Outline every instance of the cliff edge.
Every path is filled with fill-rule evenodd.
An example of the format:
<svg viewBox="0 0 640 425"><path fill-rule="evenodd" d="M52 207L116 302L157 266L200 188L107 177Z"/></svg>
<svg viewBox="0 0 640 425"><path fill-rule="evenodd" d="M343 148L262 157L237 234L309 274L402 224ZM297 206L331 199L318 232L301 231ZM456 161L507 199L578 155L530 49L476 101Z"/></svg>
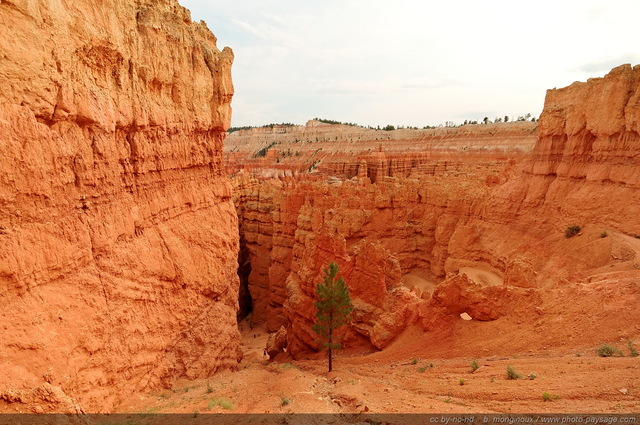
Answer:
<svg viewBox="0 0 640 425"><path fill-rule="evenodd" d="M99 2L4 0L0 2L0 139L2 158L0 162L0 356L0 412L104 411L132 393L170 385L177 379L206 377L220 369L236 367L240 337L235 323L237 306L237 220L229 183L222 167L222 143L230 121L233 90L230 71L234 53L216 48L216 39L204 23L192 23L190 13L175 0L106 0Z"/></svg>

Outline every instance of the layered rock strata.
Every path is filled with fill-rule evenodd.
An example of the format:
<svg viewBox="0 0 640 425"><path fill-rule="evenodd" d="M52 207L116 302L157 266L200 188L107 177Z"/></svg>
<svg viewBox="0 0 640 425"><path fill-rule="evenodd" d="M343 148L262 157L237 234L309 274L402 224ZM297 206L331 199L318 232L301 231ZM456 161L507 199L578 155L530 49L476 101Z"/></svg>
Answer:
<svg viewBox="0 0 640 425"><path fill-rule="evenodd" d="M364 338L372 347L383 348L415 320L426 330L461 329L461 312L478 321L493 321L504 317L538 334L549 319L563 324L560 332L569 341L594 344L611 337L633 336L639 312L629 307L640 299L640 288L634 283L640 275L640 245L635 237L640 233L633 212L638 199L635 159L637 155L639 67L622 66L603 78L548 92L539 128L539 138L533 151L512 151L492 167L485 166L496 156L496 150L477 151L462 164L434 173L415 163L408 155L429 156L430 150L408 154L396 177L389 177L388 145L375 142L366 165L360 153L343 154L343 168L319 165L315 173L286 176L276 179L257 179L247 175L266 176L250 167L234 179L239 204L244 208L240 218L249 251L259 258L261 271L248 281L258 305L267 306L257 312L273 331L285 323L291 354L300 355L318 347L310 327L313 320L314 287L329 261L337 261L352 292L355 306L351 337ZM565 236L566 227L579 224L583 231L570 239ZM575 307L562 306L564 295L578 299ZM610 320L613 311L624 314L625 320ZM276 152L261 159L269 168ZM589 309L590 321L581 321L584 307Z"/></svg>
<svg viewBox="0 0 640 425"><path fill-rule="evenodd" d="M504 124L466 125L458 128L406 129L390 131L376 130L344 125L330 125L311 120L304 126L280 126L237 131L230 134L225 145L225 155L229 174L244 172L263 178L291 176L312 171L348 179L355 176L368 177L374 182L384 177L407 177L416 172L424 174L439 175L470 167L474 169L481 167L490 170L499 170L507 159L519 157L531 151L536 140L536 122L517 122Z"/></svg>
<svg viewBox="0 0 640 425"><path fill-rule="evenodd" d="M141 0L88 2L28 1L0 1L0 37L4 40L0 54L0 142L2 149L0 168L0 325L0 411L104 411L132 393L170 385L179 377L203 378L221 369L236 367L239 341L236 319L238 286L237 267L237 219L222 161L222 145L230 120L230 102L233 92L230 74L233 52L216 48L216 39L203 23L192 23L189 12L173 0L151 1Z"/></svg>

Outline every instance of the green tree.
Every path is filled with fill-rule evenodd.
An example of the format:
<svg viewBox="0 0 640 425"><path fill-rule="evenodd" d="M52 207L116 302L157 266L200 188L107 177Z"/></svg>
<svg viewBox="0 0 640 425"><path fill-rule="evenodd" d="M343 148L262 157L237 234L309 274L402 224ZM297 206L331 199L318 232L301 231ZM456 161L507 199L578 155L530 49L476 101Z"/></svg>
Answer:
<svg viewBox="0 0 640 425"><path fill-rule="evenodd" d="M316 321L312 327L313 331L320 337L321 346L327 349L328 353L328 371L332 372L332 350L341 348L340 342L341 337L336 331L343 326L348 319L353 309L348 289L344 280L342 277L337 277L338 273L338 266L335 262L331 262L328 267L324 269L323 283L316 284L316 294L318 301L314 304L317 310L316 315Z"/></svg>

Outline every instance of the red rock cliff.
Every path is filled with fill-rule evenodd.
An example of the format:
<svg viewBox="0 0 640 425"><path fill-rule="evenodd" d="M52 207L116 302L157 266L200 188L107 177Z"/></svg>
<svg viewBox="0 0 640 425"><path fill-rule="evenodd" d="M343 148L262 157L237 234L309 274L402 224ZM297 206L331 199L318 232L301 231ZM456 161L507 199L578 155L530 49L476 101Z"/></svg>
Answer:
<svg viewBox="0 0 640 425"><path fill-rule="evenodd" d="M534 150L455 149L461 146L504 146L499 137L491 141L478 133L466 138L453 133L436 144L415 144L411 153L393 152L394 142L369 141L369 149L351 149L349 141L333 142L334 151L345 145L340 162L330 162L330 155L324 156L315 173L261 181L240 175L234 179L243 235L251 261L260 259L247 284L257 306L256 314L272 331L287 323L290 353L300 357L316 348L312 331L314 287L328 261L337 261L354 297L353 337L382 349L415 320L427 331L450 335L478 338L501 350L576 344L595 344L603 341L637 337L640 264L640 229L636 218L639 201L638 144L639 67L622 66L605 77L548 92ZM260 165L269 170L299 156L281 155L293 145L283 142L271 149L280 151L280 163L273 164L275 156L242 162L239 150L233 153L244 173L264 177ZM497 329L506 321L514 332L526 332L530 336L521 340L500 340ZM449 167L439 167L437 150L446 153L460 151L460 160ZM482 322L480 335L467 334L461 312ZM574 224L582 227L581 233L568 239L564 231ZM557 329L552 336L544 331L551 324Z"/></svg>
<svg viewBox="0 0 640 425"><path fill-rule="evenodd" d="M640 171L638 160L640 156L640 66L621 65L602 78L595 78L585 82L577 82L565 88L548 90L540 123L539 136L528 171L529 177L526 183L528 191L527 202L533 204L543 203L551 210L559 208L564 214L573 216L579 220L604 224L629 233L640 234L640 223L635 218L640 200Z"/></svg>
<svg viewBox="0 0 640 425"><path fill-rule="evenodd" d="M139 0L86 2L9 0L0 2L0 147L0 323L0 411L105 410L130 393L170 385L177 377L199 378L236 365L239 337L235 320L237 305L237 221L229 184L222 168L222 143L230 121L230 103L233 92L230 71L233 55L230 49L218 50L216 40L204 23L192 23L189 12L173 0Z"/></svg>

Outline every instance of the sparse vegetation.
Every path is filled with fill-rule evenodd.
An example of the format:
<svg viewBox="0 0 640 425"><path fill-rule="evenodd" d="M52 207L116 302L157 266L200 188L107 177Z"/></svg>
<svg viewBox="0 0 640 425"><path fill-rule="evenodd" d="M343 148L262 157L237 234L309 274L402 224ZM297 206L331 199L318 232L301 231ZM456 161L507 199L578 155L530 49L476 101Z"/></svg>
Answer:
<svg viewBox="0 0 640 425"><path fill-rule="evenodd" d="M328 124L339 125L343 125L354 126L359 127L359 125L355 123L342 122L333 120L317 118L314 118L315 121L317 121Z"/></svg>
<svg viewBox="0 0 640 425"><path fill-rule="evenodd" d="M320 162L320 160L316 160L308 167L307 172L311 172L315 170Z"/></svg>
<svg viewBox="0 0 640 425"><path fill-rule="evenodd" d="M623 355L621 351L621 350L616 347L607 344L603 344L598 347L598 348L596 352L598 356L603 357L621 356Z"/></svg>
<svg viewBox="0 0 640 425"><path fill-rule="evenodd" d="M276 142L272 142L272 143L256 152L253 157L256 158L261 157L265 157L268 150L272 148L275 144L276 146Z"/></svg>
<svg viewBox="0 0 640 425"><path fill-rule="evenodd" d="M253 129L254 128L273 128L277 126L291 127L296 126L295 124L291 123L271 123L266 125L258 126L250 126L230 127L227 131L228 134L232 133L236 131Z"/></svg>
<svg viewBox="0 0 640 425"><path fill-rule="evenodd" d="M565 230L565 236L566 238L570 238L580 233L581 229L581 226L575 225L574 225L567 227Z"/></svg>
<svg viewBox="0 0 640 425"><path fill-rule="evenodd" d="M471 361L470 365L471 369L471 373L473 373L479 368L479 364L478 363L475 359Z"/></svg>
<svg viewBox="0 0 640 425"><path fill-rule="evenodd" d="M542 393L542 397L543 401L548 402L559 399L559 396L557 395L553 395L550 393L546 391Z"/></svg>
<svg viewBox="0 0 640 425"><path fill-rule="evenodd" d="M532 380L536 379L537 378L537 374L533 373L530 373L528 376L529 379Z"/></svg>
<svg viewBox="0 0 640 425"><path fill-rule="evenodd" d="M464 385L465 385L466 380L464 378L460 378L459 383L459 385L463 386Z"/></svg>
<svg viewBox="0 0 640 425"><path fill-rule="evenodd" d="M210 384L212 383L207 383L207 388L206 392L209 393L213 393L214 389L212 385Z"/></svg>
<svg viewBox="0 0 640 425"><path fill-rule="evenodd" d="M292 401L288 398L284 396L281 396L281 406L286 406L290 404L291 402Z"/></svg>
<svg viewBox="0 0 640 425"><path fill-rule="evenodd" d="M507 379L514 380L524 378L522 377L524 376L519 373L512 367L508 365L506 369L507 371Z"/></svg>
<svg viewBox="0 0 640 425"><path fill-rule="evenodd" d="M639 354L631 340L628 340L626 344L627 347L630 353L630 356L633 357L637 357Z"/></svg>
<svg viewBox="0 0 640 425"><path fill-rule="evenodd" d="M622 355L622 351L618 348L611 345L606 344L602 344L596 351L596 354L601 357L623 356Z"/></svg>
<svg viewBox="0 0 640 425"><path fill-rule="evenodd" d="M419 367L417 370L419 373L423 373L429 368L433 368L434 366L434 364L433 363L429 363L424 366Z"/></svg>
<svg viewBox="0 0 640 425"><path fill-rule="evenodd" d="M207 410L212 410L214 407L219 406L223 409L228 410L232 410L234 409L234 405L232 401L228 399L224 398L217 398L210 401L207 406Z"/></svg>
<svg viewBox="0 0 640 425"><path fill-rule="evenodd" d="M412 365L416 365L418 362L419 361L415 358L414 357L411 361L411 362Z"/></svg>

